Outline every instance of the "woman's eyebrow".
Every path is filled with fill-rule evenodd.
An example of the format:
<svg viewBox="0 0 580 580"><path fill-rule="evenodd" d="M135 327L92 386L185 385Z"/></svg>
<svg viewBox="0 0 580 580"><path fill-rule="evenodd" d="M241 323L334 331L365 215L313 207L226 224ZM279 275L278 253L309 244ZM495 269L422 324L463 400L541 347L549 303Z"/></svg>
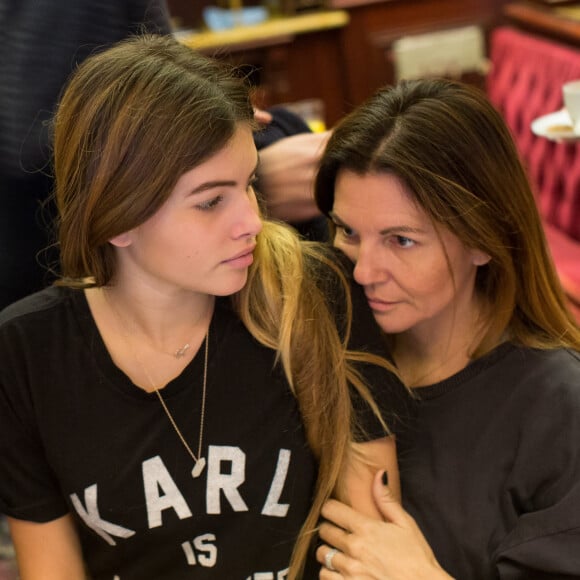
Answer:
<svg viewBox="0 0 580 580"><path fill-rule="evenodd" d="M214 188L223 187L231 187L236 185L236 181L230 180L216 180L202 183L190 191L187 195L193 195L201 193Z"/></svg>
<svg viewBox="0 0 580 580"><path fill-rule="evenodd" d="M347 224L339 217L338 217L336 213L332 211L330 211L328 215L337 225L343 226L347 226Z"/></svg>
<svg viewBox="0 0 580 580"><path fill-rule="evenodd" d="M389 227L379 231L379 235L402 234L422 234L426 233L424 229L414 227L405 225L398 226ZM350 226L335 213L331 211L329 215L335 223L337 225L344 227L350 228Z"/></svg>
<svg viewBox="0 0 580 580"><path fill-rule="evenodd" d="M191 190L187 195L193 195L201 193L214 188L223 187L233 187L237 185L237 182L234 180L213 180L211 181L203 182ZM255 166L248 177L248 181L257 173L259 162L257 161Z"/></svg>
<svg viewBox="0 0 580 580"><path fill-rule="evenodd" d="M396 234L422 234L426 233L424 229L403 225L399 226L395 226L384 229L379 232L381 235Z"/></svg>

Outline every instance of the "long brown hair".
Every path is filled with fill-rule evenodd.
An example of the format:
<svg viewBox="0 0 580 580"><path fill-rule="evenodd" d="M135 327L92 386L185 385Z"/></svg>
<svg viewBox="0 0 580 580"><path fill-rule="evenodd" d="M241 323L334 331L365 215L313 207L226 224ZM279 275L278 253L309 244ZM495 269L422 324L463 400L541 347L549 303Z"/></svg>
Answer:
<svg viewBox="0 0 580 580"><path fill-rule="evenodd" d="M345 169L363 175L369 173L390 173L401 179L410 195L434 222L452 231L468 247L480 250L491 256L490 263L477 269L476 290L487 305L484 324L486 332L472 355L478 356L493 348L507 331L514 342L537 348L571 347L580 350L580 331L569 310L551 259L540 219L528 179L506 124L481 91L465 84L439 79L402 82L397 86L380 90L339 124L328 143L316 181L316 199L321 210L328 215L334 203L334 187L338 171Z"/></svg>
<svg viewBox="0 0 580 580"><path fill-rule="evenodd" d="M115 275L115 255L107 240L142 224L165 202L179 177L220 150L227 143L240 123L252 123L253 113L247 83L229 67L198 54L170 38L145 36L130 39L84 62L68 84L55 119L55 151L56 197L60 214L60 243L63 277L59 284L76 287L105 286ZM369 392L355 370L357 361L371 362L390 368L381 358L346 350L350 328L350 296L345 274L323 245L301 243L294 229L267 221L257 239L255 258L245 287L231 299L234 307L252 335L268 348L275 349L301 410L310 446L319 462L319 473L312 506L297 542L288 578L300 578L323 502L340 486L340 480L357 424L351 408L350 385L357 389L378 414ZM338 327L332 307L327 301L326 287L332 279L347 311Z"/></svg>

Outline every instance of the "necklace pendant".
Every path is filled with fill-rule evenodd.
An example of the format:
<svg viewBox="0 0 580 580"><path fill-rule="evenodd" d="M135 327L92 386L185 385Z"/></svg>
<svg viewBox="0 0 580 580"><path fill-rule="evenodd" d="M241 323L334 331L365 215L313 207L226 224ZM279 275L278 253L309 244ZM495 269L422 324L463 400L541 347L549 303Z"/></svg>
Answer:
<svg viewBox="0 0 580 580"><path fill-rule="evenodd" d="M206 462L205 458L201 457L196 461L196 462L192 470L192 477L195 478L199 477L202 473L205 467L206 463Z"/></svg>
<svg viewBox="0 0 580 580"><path fill-rule="evenodd" d="M175 351L174 356L175 358L179 359L184 357L186 353L190 348L190 344L186 343L185 345Z"/></svg>

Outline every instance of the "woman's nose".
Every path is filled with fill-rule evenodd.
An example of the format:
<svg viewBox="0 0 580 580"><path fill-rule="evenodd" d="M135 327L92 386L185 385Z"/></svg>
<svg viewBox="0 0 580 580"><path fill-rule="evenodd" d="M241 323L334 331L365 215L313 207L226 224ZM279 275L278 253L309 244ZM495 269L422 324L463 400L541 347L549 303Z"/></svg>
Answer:
<svg viewBox="0 0 580 580"><path fill-rule="evenodd" d="M238 209L236 224L234 235L235 238L247 236L252 237L256 236L261 231L263 226L256 197L253 191L244 196L240 201L240 206Z"/></svg>
<svg viewBox="0 0 580 580"><path fill-rule="evenodd" d="M356 257L353 276L357 283L363 286L367 286L385 281L388 277L386 265L381 263L381 259L377 251L366 247L361 246L358 251Z"/></svg>

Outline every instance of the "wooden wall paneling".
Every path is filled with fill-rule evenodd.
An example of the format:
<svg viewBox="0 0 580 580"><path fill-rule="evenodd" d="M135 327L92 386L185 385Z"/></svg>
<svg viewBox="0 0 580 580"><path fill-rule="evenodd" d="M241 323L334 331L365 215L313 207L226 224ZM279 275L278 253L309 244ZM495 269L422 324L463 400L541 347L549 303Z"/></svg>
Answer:
<svg viewBox="0 0 580 580"><path fill-rule="evenodd" d="M580 46L580 19L566 18L556 10L542 4L536 5L525 2L509 2L505 4L504 13L508 21L522 28L565 43L576 46Z"/></svg>
<svg viewBox="0 0 580 580"><path fill-rule="evenodd" d="M498 11L496 2L483 2L479 0L392 0L385 2L381 2L354 6L349 9L350 23L341 33L341 49L345 70L347 93L346 97L348 106L353 107L361 103L380 86L394 82L394 69L390 57L390 46L395 39L408 34L414 34L444 29L467 24L490 24Z"/></svg>
<svg viewBox="0 0 580 580"><path fill-rule="evenodd" d="M290 51L288 65L288 77L291 83L290 94L293 101L312 98L321 98L325 104L325 118L327 125L331 126L343 116L347 110L345 103L346 99L345 72L339 48L340 30L330 30L314 34L302 35L296 38Z"/></svg>
<svg viewBox="0 0 580 580"><path fill-rule="evenodd" d="M204 7L212 4L211 0L166 0L169 12L176 23L179 27L188 28L199 28L203 23L202 12Z"/></svg>
<svg viewBox="0 0 580 580"><path fill-rule="evenodd" d="M320 98L325 102L327 124L331 126L346 113L366 99L379 87L393 82L396 77L392 60L392 43L396 39L409 34L418 34L478 23L489 29L501 15L501 9L506 0L327 0L328 9L340 8L348 12L348 24L339 27L323 28L302 33L265 39L260 42L250 39L241 44L212 51L217 58L225 58L254 67L253 79L257 86L256 94L257 104L264 106L312 98ZM169 0L170 10L190 23L194 16L191 0ZM198 11L206 0L199 4L194 2Z"/></svg>

